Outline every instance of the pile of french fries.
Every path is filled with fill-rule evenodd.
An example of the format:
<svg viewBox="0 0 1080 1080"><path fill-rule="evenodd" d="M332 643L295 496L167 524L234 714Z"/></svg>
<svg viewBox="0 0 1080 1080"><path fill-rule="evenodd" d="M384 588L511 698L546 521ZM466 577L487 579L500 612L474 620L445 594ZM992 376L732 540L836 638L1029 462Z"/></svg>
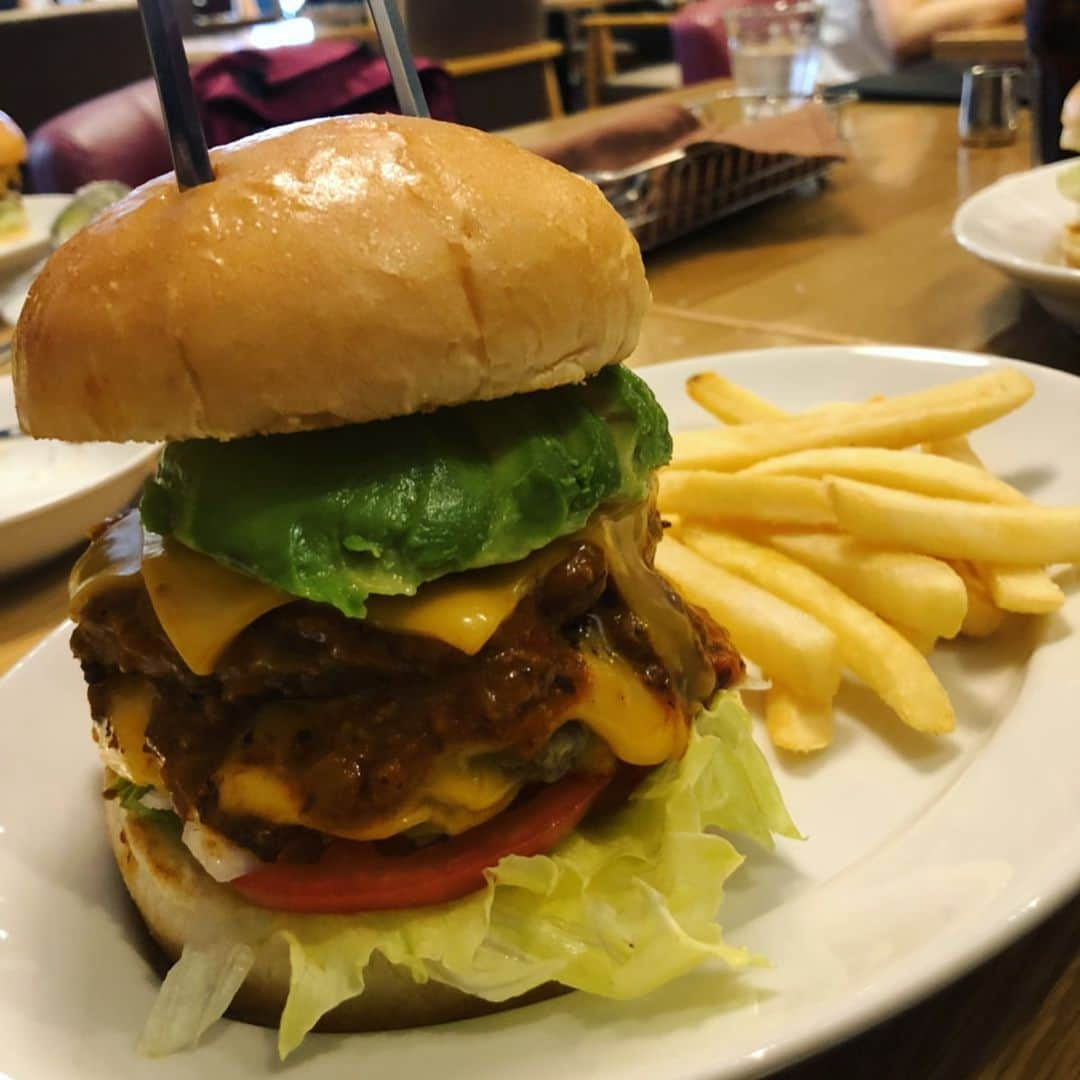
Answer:
<svg viewBox="0 0 1080 1080"><path fill-rule="evenodd" d="M699 374L688 381L688 393L725 425L676 435L673 462L660 477L659 508L669 525L657 553L657 567L688 597L728 628L735 644L769 679L763 714L775 746L800 753L827 747L833 733L833 701L845 668L865 683L910 727L931 734L949 733L957 722L949 697L926 659L938 639L992 634L1008 612L1044 614L1060 608L1065 596L1046 568L1080 561L1080 507L1040 507L985 469L966 439L968 433L1019 407L1034 393L1030 380L1018 370L1005 368L916 393L855 403L834 403L794 415L714 373Z"/></svg>

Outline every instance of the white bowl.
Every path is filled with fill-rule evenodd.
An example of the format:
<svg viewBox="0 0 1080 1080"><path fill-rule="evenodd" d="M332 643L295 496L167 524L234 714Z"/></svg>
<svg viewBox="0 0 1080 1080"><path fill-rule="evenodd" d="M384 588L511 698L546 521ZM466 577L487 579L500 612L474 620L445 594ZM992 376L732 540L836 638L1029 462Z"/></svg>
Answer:
<svg viewBox="0 0 1080 1080"><path fill-rule="evenodd" d="M1067 168L1080 168L1080 162L1069 160L1006 176L967 199L958 210L953 221L953 235L965 249L1009 275L1021 286L1029 289L1048 313L1080 332L1080 270L1065 265L1060 245L1062 230L1077 214L1076 205L1062 196L1056 186L1057 175Z"/></svg>
<svg viewBox="0 0 1080 1080"><path fill-rule="evenodd" d="M131 501L154 466L159 447L140 443L115 444L99 443L73 444L17 436L0 438L0 579L56 556L84 540L92 527ZM8 430L16 424L13 391L10 378L0 377L0 430Z"/></svg>

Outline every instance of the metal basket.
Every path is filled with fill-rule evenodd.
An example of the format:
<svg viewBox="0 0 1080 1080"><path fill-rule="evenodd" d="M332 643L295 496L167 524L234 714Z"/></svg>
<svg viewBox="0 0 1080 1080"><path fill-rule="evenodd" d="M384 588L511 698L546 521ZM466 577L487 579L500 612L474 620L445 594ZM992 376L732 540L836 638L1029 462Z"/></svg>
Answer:
<svg viewBox="0 0 1080 1080"><path fill-rule="evenodd" d="M731 146L702 146L668 152L622 171L585 173L586 177L596 183L631 228L643 251L648 251L745 208L810 183L820 183L832 162L824 159L810 159L784 154L763 154ZM704 103L693 111L704 111Z"/></svg>

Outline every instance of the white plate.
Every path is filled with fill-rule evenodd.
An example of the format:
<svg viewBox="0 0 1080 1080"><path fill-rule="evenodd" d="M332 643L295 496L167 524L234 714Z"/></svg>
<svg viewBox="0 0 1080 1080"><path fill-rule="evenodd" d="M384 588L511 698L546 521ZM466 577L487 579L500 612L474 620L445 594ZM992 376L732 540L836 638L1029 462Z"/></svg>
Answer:
<svg viewBox="0 0 1080 1080"><path fill-rule="evenodd" d="M27 267L46 254L49 248L49 234L52 223L73 197L65 194L49 194L45 195L27 195L22 198L28 221L28 229L10 240L0 240L0 275L8 275Z"/></svg>
<svg viewBox="0 0 1080 1080"><path fill-rule="evenodd" d="M965 249L1001 270L1030 291L1050 314L1080 332L1080 270L1066 265L1060 249L1061 234L1067 223L1077 216L1077 206L1060 194L1055 183L1061 170L1080 167L1080 161L1069 160L1006 176L967 199L958 210L953 221L954 236Z"/></svg>
<svg viewBox="0 0 1080 1080"><path fill-rule="evenodd" d="M769 955L774 967L735 979L715 970L700 971L639 1002L619 1003L573 995L499 1016L424 1030L357 1036L312 1036L286 1068L297 1080L445 1078L547 1080L553 1076L664 1080L760 1074L852 1034L955 978L1047 916L1080 883L1080 729L1074 712L1080 684L1075 632L1080 602L1073 587L1064 612L1050 620L1020 622L994 641L945 650L935 660L960 714L956 735L938 742L906 731L855 687L846 692L835 747L808 763L775 766L791 810L809 840L783 843L774 856L752 852L730 891L722 914L731 938ZM0 1070L16 1080L204 1077L208 1080L261 1077L274 1067L273 1037L264 1030L226 1021L197 1051L150 1064L133 1057L133 1040L157 988L107 848L96 803L97 772L81 680L61 630L0 684L0 759L12 763L0 788L0 928ZM704 417L682 392L687 374L714 367L791 408L915 389L961 376L992 362L980 356L911 349L825 347L734 354L647 369L676 426L700 425ZM1080 409L1080 381L1049 370L1026 367L1040 390L1032 404L977 436L976 445L994 469L1048 503L1080 502L1080 472L1060 452L1072 439Z"/></svg>
<svg viewBox="0 0 1080 1080"><path fill-rule="evenodd" d="M55 556L84 539L91 527L132 499L155 461L158 447L139 443L118 444L100 443L74 444L16 436L0 438L0 578ZM13 389L10 377L0 375L0 433L17 429Z"/></svg>

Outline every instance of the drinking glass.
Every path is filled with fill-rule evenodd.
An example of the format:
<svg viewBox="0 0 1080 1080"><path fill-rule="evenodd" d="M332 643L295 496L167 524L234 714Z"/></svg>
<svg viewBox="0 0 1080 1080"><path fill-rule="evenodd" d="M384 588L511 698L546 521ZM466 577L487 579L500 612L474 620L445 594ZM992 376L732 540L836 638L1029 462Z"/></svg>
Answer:
<svg viewBox="0 0 1080 1080"><path fill-rule="evenodd" d="M820 66L820 33L823 10L821 4L800 0L778 0L731 10L724 15L733 74L739 96L743 99L746 113L759 115L778 112L797 104L813 95Z"/></svg>

